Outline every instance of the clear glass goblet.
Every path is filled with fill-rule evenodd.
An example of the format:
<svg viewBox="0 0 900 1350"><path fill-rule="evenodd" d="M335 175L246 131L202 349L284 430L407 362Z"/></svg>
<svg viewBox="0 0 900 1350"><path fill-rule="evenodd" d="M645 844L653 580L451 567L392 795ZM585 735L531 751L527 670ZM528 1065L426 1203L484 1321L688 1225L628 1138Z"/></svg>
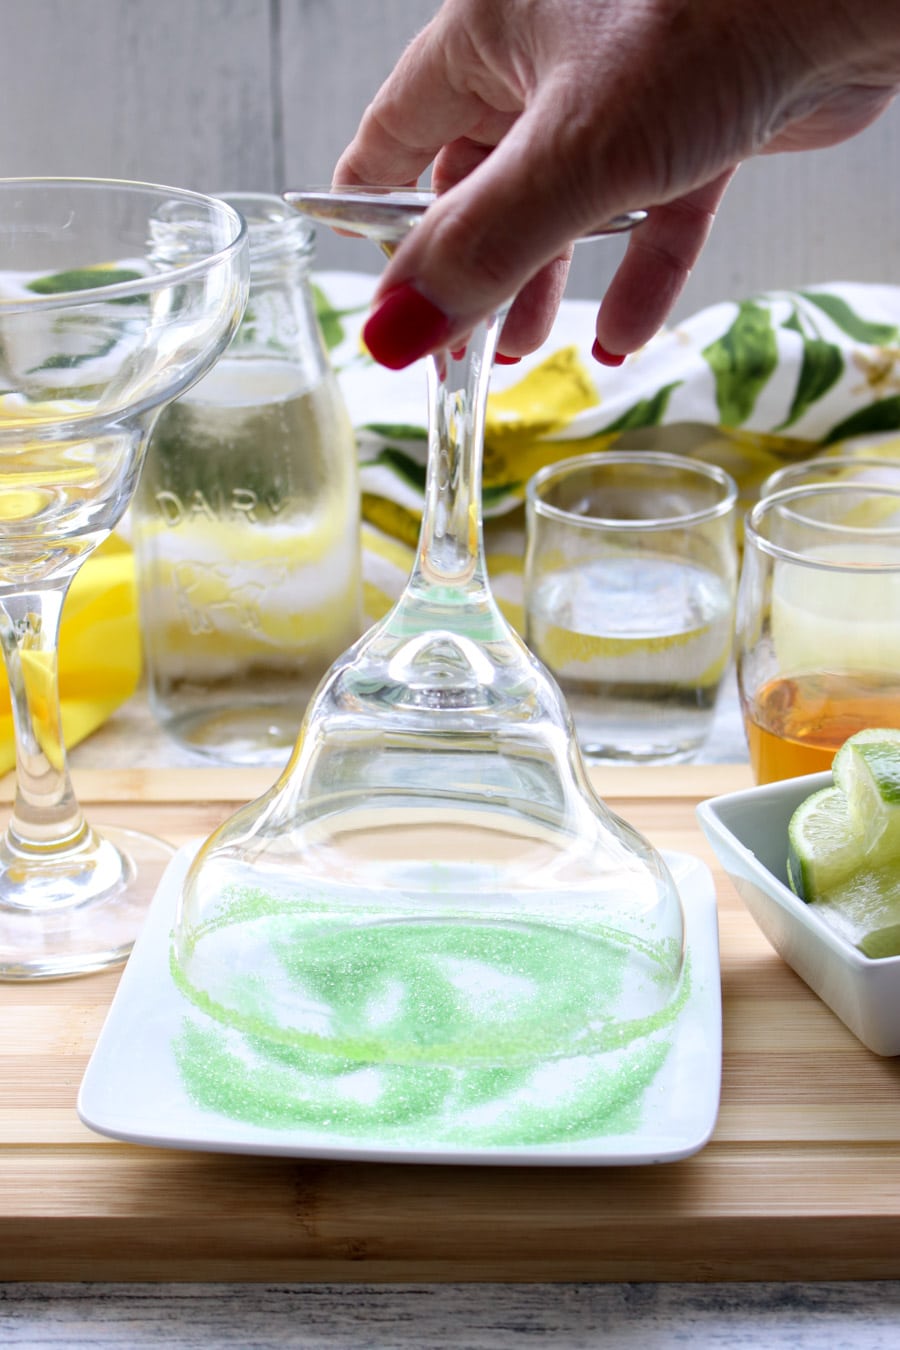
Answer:
<svg viewBox="0 0 900 1350"><path fill-rule="evenodd" d="M231 340L246 301L248 267L244 221L229 205L196 194L152 185L89 179L0 180L0 631L10 690L16 741L16 793L12 813L0 842L0 979L46 978L94 971L125 960L172 849L162 842L132 830L108 828L99 833L86 820L72 789L61 728L57 662L59 620L68 588L78 568L118 523L134 491L149 435L159 410L204 374ZM158 242L177 228L182 254L163 265L157 257Z"/></svg>
<svg viewBox="0 0 900 1350"><path fill-rule="evenodd" d="M444 351L429 361L429 447L425 504L417 556L406 589L393 609L331 668L308 709L292 759L271 790L233 815L203 846L186 878L173 936L174 977L200 1010L303 1075L324 1076L362 1111L389 1095L394 1104L421 1099L409 1075L428 1070L480 1070L612 1056L670 1024L684 999L682 910L675 883L657 851L598 800L589 783L566 705L555 682L507 623L491 595L483 548L481 516L481 448L488 384L500 319L496 316L473 333L459 359ZM285 195L311 218L369 237L388 252L432 202L431 193L356 189Z"/></svg>

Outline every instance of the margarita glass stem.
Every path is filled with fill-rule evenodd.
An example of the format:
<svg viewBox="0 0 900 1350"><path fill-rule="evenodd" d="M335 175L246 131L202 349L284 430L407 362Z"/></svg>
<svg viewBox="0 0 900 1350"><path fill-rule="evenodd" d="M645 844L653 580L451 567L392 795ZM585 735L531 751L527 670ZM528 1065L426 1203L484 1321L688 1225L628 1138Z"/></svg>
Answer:
<svg viewBox="0 0 900 1350"><path fill-rule="evenodd" d="M61 612L71 578L65 577L57 583L0 599L0 632L10 691L16 746L17 777L15 805L7 830L8 843L17 852L58 853L77 846L87 828L68 774L61 722L58 676L58 640Z"/></svg>
<svg viewBox="0 0 900 1350"><path fill-rule="evenodd" d="M499 329L499 316L476 328L463 351L455 357L443 351L428 360L428 453L424 505L417 554L405 597L412 604L427 594L433 603L436 591L448 603L490 604L484 556L481 502L483 436L492 361ZM434 624L434 611L426 617L429 626Z"/></svg>

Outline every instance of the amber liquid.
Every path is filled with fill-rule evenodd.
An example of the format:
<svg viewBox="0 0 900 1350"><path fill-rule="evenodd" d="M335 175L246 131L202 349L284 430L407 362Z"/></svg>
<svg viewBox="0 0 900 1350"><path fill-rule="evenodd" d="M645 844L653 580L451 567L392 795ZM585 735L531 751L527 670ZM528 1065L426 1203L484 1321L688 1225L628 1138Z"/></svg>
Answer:
<svg viewBox="0 0 900 1350"><path fill-rule="evenodd" d="M830 769L835 753L849 736L866 727L900 728L900 679L888 675L834 674L827 673L775 679L758 689L752 701L744 704L744 720L752 769L758 784Z"/></svg>

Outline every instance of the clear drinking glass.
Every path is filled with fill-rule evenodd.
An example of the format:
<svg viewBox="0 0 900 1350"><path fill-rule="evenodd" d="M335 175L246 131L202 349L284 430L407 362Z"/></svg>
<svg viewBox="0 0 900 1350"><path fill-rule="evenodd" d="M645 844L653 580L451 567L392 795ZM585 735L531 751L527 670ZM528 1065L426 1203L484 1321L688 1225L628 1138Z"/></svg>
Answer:
<svg viewBox="0 0 900 1350"><path fill-rule="evenodd" d="M760 498L795 487L820 483L857 483L882 486L900 486L900 458L822 454L786 465L770 474L763 482L759 491Z"/></svg>
<svg viewBox="0 0 900 1350"><path fill-rule="evenodd" d="M900 727L900 489L849 482L794 487L762 499L747 516L744 551L737 603L735 648L739 689L752 768L758 783L830 769L835 752L849 736L866 727Z"/></svg>
<svg viewBox="0 0 900 1350"><path fill-rule="evenodd" d="M488 382L498 329L497 317L474 332L459 360L444 352L428 362L429 456L425 505L417 556L405 592L390 613L333 666L308 711L291 762L271 790L233 815L203 846L186 879L173 935L173 972L184 992L229 1035L244 1033L252 1054L265 1047L281 1068L326 1075L349 1111L391 1098L392 1110L406 1110L447 1073L559 1061L572 1065L614 1060L670 1025L684 997L682 912L677 888L660 854L597 799L588 780L565 704L554 681L508 626L492 597L485 568L480 505L482 435ZM365 235L389 249L429 206L430 193L357 189L292 198L310 216ZM487 1090L487 1080L469 1078L463 1091Z"/></svg>
<svg viewBox="0 0 900 1350"><path fill-rule="evenodd" d="M77 569L120 519L135 488L147 439L159 409L207 370L233 335L247 295L246 228L233 208L196 194L156 186L98 180L0 180L0 631L13 705L17 758L16 802L0 845L0 978L19 979L77 974L120 962L126 958L171 851L167 845L135 831L109 827L98 833L86 821L72 789L60 727L56 640L65 593ZM176 214L185 224L185 247L179 259L163 269L154 262L154 232Z"/></svg>
<svg viewBox="0 0 900 1350"><path fill-rule="evenodd" d="M233 342L211 372L163 412L152 436L131 514L137 565L148 695L157 721L177 742L205 758L229 763L286 763L310 696L329 665L361 632L361 582L358 486L354 432L317 323L310 272L315 241L312 226L276 196L242 193L224 197L243 217L249 229L251 280L247 310ZM160 260L176 256L183 244L178 220L157 244Z"/></svg>
<svg viewBox="0 0 900 1350"><path fill-rule="evenodd" d="M737 583L736 482L720 468L666 453L608 451L569 459L541 470L527 483L527 543L524 574L526 642L555 674L572 712L583 753L591 760L628 763L680 762L694 757L710 730L720 685L731 666L734 602Z"/></svg>

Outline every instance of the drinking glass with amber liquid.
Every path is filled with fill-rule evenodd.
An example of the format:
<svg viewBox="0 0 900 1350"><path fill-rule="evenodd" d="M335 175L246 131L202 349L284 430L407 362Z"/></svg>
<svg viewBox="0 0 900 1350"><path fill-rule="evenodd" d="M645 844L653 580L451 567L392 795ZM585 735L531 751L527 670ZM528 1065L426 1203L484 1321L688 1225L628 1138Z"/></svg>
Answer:
<svg viewBox="0 0 900 1350"><path fill-rule="evenodd" d="M900 727L900 488L847 482L801 486L764 498L748 513L736 616L736 663L740 697L752 769L757 782L768 782L829 769L835 753L847 738L865 727Z"/></svg>

